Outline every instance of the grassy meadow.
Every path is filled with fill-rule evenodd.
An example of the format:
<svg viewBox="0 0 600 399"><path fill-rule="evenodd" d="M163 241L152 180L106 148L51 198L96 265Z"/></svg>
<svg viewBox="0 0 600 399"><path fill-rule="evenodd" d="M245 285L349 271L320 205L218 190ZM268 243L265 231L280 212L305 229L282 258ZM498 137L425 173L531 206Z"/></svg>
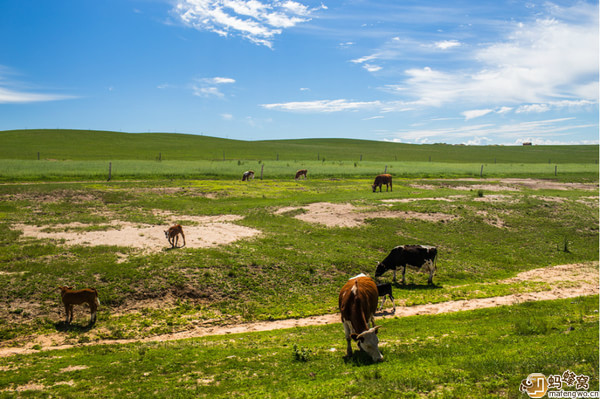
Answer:
<svg viewBox="0 0 600 399"><path fill-rule="evenodd" d="M295 140L276 142L241 142L197 136L68 131L0 132L0 224L5 233L0 236L0 347L19 347L44 336L81 347L0 358L0 397L75 397L85 392L94 397L228 397L371 397L522 397L518 384L531 373L561 374L567 370L591 376L590 390L598 390L598 296L533 303L445 315L384 319L380 336L385 363L373 365L359 355L344 361L345 342L341 324L158 343L110 344L110 340L146 338L196 327L337 313L337 294L346 279L361 272L374 274L375 266L396 245L411 243L437 245L439 256L434 286L426 286L427 276L407 271L407 285L393 287L397 305L407 306L550 290L548 282L507 280L523 271L556 265L580 263L598 269L598 146L550 147L516 147L418 146L350 140ZM114 229L114 224L167 226L173 216L186 227L194 225L193 216L237 215L240 219L230 223L260 231L255 237L213 247L166 250L149 251L121 245L71 245L58 235L67 228L83 234ZM102 302L96 326L87 327L88 311L76 307L74 324L66 327L58 292L59 285L97 287ZM368 217L357 227L332 227L300 220L304 206L319 202L350 204ZM372 177L385 169L394 176L393 192L371 193ZM57 234L57 238L30 238L20 226L32 226ZM560 184L535 187L501 180L515 177ZM386 211L401 215L450 215L442 220L413 217L381 217ZM293 181L293 172L302 167L309 169L308 180ZM241 172L252 168L257 174L255 181L241 182ZM106 182L109 161L113 178ZM277 208L298 207L279 214Z"/></svg>

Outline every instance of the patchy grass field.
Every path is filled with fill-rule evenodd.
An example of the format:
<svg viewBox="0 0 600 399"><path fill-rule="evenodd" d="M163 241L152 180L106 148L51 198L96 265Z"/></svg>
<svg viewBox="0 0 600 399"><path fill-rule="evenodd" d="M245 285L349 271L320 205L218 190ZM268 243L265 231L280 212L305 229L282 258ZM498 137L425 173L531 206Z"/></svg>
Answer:
<svg viewBox="0 0 600 399"><path fill-rule="evenodd" d="M221 397L226 395L284 397L372 396L519 397L518 384L532 372L560 374L566 370L594 376L590 384L598 389L598 334L597 297L535 303L447 315L382 319L383 365L366 365L360 356L345 363L342 358L344 345L342 324L173 342L106 345L112 341L127 339L138 340L200 328L337 313L337 294L346 279L361 272L373 274L377 263L396 245L411 243L436 245L439 253L434 287L426 286L427 276L407 272L407 285L393 287L397 305L405 307L462 300L576 289L598 283L598 171L574 179L456 178L395 178L392 192L371 193L372 179L359 176L311 177L307 180L269 179L244 182L220 176L214 179L159 178L112 181L90 180L66 182L16 181L0 184L0 224L5 233L0 238L0 350L25 349L41 352L0 357L0 395L72 397L85 390L94 396ZM57 286L97 287L101 302L97 325L89 328L87 308L76 308L74 325L66 326ZM574 274L556 275L553 280L514 278L521 273L551 266L579 264L594 281L577 281L577 267L568 268ZM182 223L189 246L170 251L162 231L172 223ZM59 351L44 351L49 347L68 344L82 347Z"/></svg>
<svg viewBox="0 0 600 399"><path fill-rule="evenodd" d="M534 303L444 315L420 316L382 321L381 338L384 363L374 364L360 354L344 361L345 339L340 325L332 325L154 343L90 346L0 359L0 397L78 397L83 392L92 397L156 397L160 398L187 397L290 397L323 398L337 397L456 398L523 398L518 386L530 374L561 375L568 370L579 376L588 376L589 391L598 391L598 296Z"/></svg>

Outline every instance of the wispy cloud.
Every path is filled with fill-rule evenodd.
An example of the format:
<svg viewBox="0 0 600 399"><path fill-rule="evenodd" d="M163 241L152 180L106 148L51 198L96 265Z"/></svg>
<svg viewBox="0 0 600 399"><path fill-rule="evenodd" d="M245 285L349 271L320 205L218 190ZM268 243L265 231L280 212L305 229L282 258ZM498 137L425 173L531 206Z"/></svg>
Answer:
<svg viewBox="0 0 600 399"><path fill-rule="evenodd" d="M444 41L439 41L434 43L435 47L442 50L446 50L455 47L461 46L460 42L456 40L442 40Z"/></svg>
<svg viewBox="0 0 600 399"><path fill-rule="evenodd" d="M380 109L383 104L379 101L365 102L351 101L344 99L339 99L337 100L318 100L314 101L292 102L283 103L263 104L261 106L266 109L297 112L326 113L345 111L354 111L370 109Z"/></svg>
<svg viewBox="0 0 600 399"><path fill-rule="evenodd" d="M419 53L430 58L413 59L411 67L406 67L399 73L390 72L385 77L396 78L398 83L388 83L381 88L398 96L403 102L425 107L438 107L449 104L461 104L488 108L505 107L505 113L510 108L518 107L518 112L540 112L557 107L559 101L571 101L570 107L583 106L590 102L597 105L598 89L598 5L580 2L570 7L561 7L547 3L534 20L513 23L503 35L492 41L471 44L454 56L453 61L448 67L432 54L423 52L435 49L444 51L464 46L459 40L443 40L418 44L418 39L407 37L394 37L366 55L350 61L373 73L382 70L397 71L405 65L405 55ZM425 59L430 60L431 65L423 64Z"/></svg>
<svg viewBox="0 0 600 399"><path fill-rule="evenodd" d="M558 118L499 125L491 124L468 125L433 129L411 130L399 131L388 135L387 140L403 142L428 143L442 141L475 144L490 141L507 144L517 144L527 141L536 143L571 144L595 144L591 142L574 142L569 138L574 130L591 128L594 125L574 123L575 118Z"/></svg>
<svg viewBox="0 0 600 399"><path fill-rule="evenodd" d="M18 103L23 104L28 103L57 101L78 98L77 96L52 93L45 93L35 92L21 83L7 79L5 75L11 75L15 73L8 68L0 65L0 104Z"/></svg>
<svg viewBox="0 0 600 399"><path fill-rule="evenodd" d="M326 6L311 8L301 3L290 0L277 0L273 1L255 0L178 0L173 10L174 14L186 25L199 30L204 30L216 33L221 36L238 35L245 38L258 45L272 47L274 37L282 33L283 29L287 29L310 20L313 15L317 10L326 9Z"/></svg>
<svg viewBox="0 0 600 399"><path fill-rule="evenodd" d="M471 119L477 118L488 114L494 111L491 109L482 109L480 110L471 110L462 112L462 114L465 118L467 121Z"/></svg>
<svg viewBox="0 0 600 399"><path fill-rule="evenodd" d="M206 97L217 97L222 98L225 96L221 91L220 86L226 84L232 84L236 82L233 78L216 77L211 78L204 78L196 79L192 85L192 91L195 96Z"/></svg>
<svg viewBox="0 0 600 399"><path fill-rule="evenodd" d="M75 96L68 95L48 94L34 93L22 91L12 90L4 87L0 87L0 104L13 103L25 103L44 102L64 100L78 98Z"/></svg>

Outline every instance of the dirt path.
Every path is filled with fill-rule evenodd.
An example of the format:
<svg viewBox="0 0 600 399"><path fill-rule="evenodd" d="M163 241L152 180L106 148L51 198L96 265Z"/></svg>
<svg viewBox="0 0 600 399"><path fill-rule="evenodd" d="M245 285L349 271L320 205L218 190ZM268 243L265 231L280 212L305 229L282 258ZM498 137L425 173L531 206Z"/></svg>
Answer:
<svg viewBox="0 0 600 399"><path fill-rule="evenodd" d="M511 283L522 281L540 281L549 283L552 288L546 291L517 294L503 296L454 301L405 307L397 306L395 314L390 308L376 314L378 320L394 317L404 317L418 315L428 315L487 308L533 301L560 299L582 296L594 295L599 293L599 286L598 263L578 264L562 265L546 268L535 269L521 273L515 277L501 282ZM40 350L58 350L72 348L78 346L109 344L125 344L137 342L159 342L218 335L252 332L340 323L340 317L337 313L298 319L292 319L238 324L219 326L193 326L188 330L145 338L138 339L102 340L84 344L69 344L57 345L53 343L65 340L65 334L58 333L41 336L36 336L19 347L0 347L0 358L18 354L36 353ZM36 345L42 349L32 349Z"/></svg>

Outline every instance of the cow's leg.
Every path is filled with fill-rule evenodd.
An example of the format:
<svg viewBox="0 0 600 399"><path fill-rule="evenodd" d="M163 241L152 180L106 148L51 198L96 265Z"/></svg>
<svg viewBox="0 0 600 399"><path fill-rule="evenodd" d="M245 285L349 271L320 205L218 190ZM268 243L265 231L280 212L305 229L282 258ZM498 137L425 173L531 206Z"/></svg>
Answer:
<svg viewBox="0 0 600 399"><path fill-rule="evenodd" d="M382 299L381 305L380 307L380 311L382 311L384 307L384 304L386 300L386 296L384 295Z"/></svg>
<svg viewBox="0 0 600 399"><path fill-rule="evenodd" d="M406 284L405 281L405 275L406 269L406 265L404 265L402 271L402 283L403 285Z"/></svg>
<svg viewBox="0 0 600 399"><path fill-rule="evenodd" d="M351 326L349 326L349 322L347 321L343 321L344 327L345 335L347 343L347 352L346 356L351 358L352 354L351 337Z"/></svg>
<svg viewBox="0 0 600 399"><path fill-rule="evenodd" d="M65 305L64 303L66 317L65 322L67 324L69 324L69 305L65 303Z"/></svg>
<svg viewBox="0 0 600 399"><path fill-rule="evenodd" d="M431 270L430 269L428 283L430 285L434 284L433 283L432 279L433 277L433 273L435 273Z"/></svg>
<svg viewBox="0 0 600 399"><path fill-rule="evenodd" d="M94 299L89 303L91 313L90 322L90 324L94 324L96 322L97 306Z"/></svg>
<svg viewBox="0 0 600 399"><path fill-rule="evenodd" d="M393 188L391 180L390 183L390 191L393 191Z"/></svg>
<svg viewBox="0 0 600 399"><path fill-rule="evenodd" d="M395 301L393 297L391 291L389 295L391 302L392 300L393 308L394 313L396 309L395 305Z"/></svg>
<svg viewBox="0 0 600 399"><path fill-rule="evenodd" d="M397 282L396 275L396 268L394 268L393 271L393 282L395 283Z"/></svg>

